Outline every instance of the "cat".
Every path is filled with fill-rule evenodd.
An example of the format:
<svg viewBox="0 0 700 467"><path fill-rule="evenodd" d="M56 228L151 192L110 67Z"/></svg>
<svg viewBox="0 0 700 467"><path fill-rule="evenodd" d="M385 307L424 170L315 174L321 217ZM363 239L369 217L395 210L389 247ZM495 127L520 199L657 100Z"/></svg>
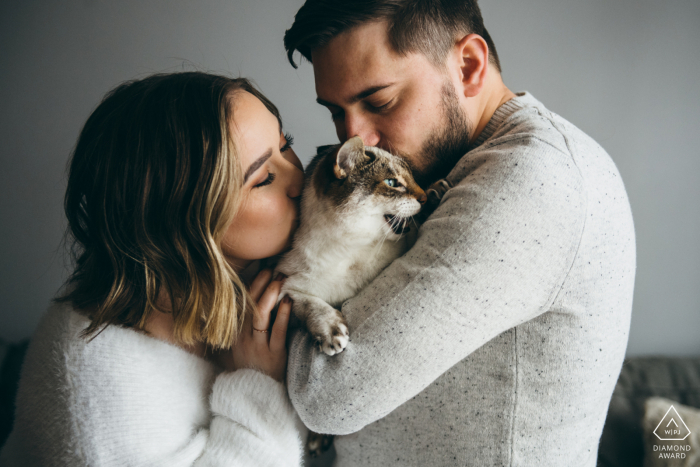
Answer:
<svg viewBox="0 0 700 467"><path fill-rule="evenodd" d="M302 194L300 224L294 238L291 250L283 256L276 268L276 272L287 276L280 293L279 297L289 296L293 301L293 316L305 325L320 351L332 356L343 351L349 342L348 324L339 309L343 302L353 296L394 260L403 254L409 246L409 240L405 234L411 229L410 222L427 200L426 193L416 184L407 161L377 147L365 146L361 137L353 137L343 144L319 147L316 155L307 168L307 177Z"/></svg>

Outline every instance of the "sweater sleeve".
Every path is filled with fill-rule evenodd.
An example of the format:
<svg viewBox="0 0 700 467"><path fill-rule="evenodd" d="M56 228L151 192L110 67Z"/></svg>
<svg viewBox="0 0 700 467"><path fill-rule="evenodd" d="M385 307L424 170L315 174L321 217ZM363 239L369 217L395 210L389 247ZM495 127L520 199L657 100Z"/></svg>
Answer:
<svg viewBox="0 0 700 467"><path fill-rule="evenodd" d="M90 342L80 335L90 321L67 305L53 305L42 319L27 351L19 386L13 431L0 452L0 465L10 467L76 465L106 466L117 465L179 467L227 465L232 467L301 466L301 437L304 428L289 401L284 385L259 371L248 369L219 373L212 364L178 347L127 328L110 325Z"/></svg>
<svg viewBox="0 0 700 467"><path fill-rule="evenodd" d="M289 401L283 384L258 371L250 369L244 369L229 373L224 373L218 376L214 384L210 402L213 418L209 428L208 438L203 452L194 465L199 466L281 467L286 466L300 466L302 462L302 446L296 422L298 417Z"/></svg>
<svg viewBox="0 0 700 467"><path fill-rule="evenodd" d="M586 213L586 196L581 175L571 155L535 138L528 138L518 143L477 149L463 159L450 176L453 187L444 196L439 207L420 228L417 241L411 250L395 261L359 294L344 303L342 309L350 327L350 343L341 354L331 357L317 351L306 333L298 330L291 341L288 371L288 387L291 400L306 427L317 432L343 435L352 433L385 416L419 393L451 367L496 336L545 312L553 302L573 263L582 234Z"/></svg>

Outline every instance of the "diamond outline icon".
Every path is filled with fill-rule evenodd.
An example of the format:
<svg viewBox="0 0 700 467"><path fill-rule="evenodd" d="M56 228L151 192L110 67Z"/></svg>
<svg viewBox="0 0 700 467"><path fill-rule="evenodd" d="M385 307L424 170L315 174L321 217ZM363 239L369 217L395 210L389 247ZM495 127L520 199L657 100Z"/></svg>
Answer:
<svg viewBox="0 0 700 467"><path fill-rule="evenodd" d="M691 433L689 429L685 423L682 418L673 405L672 405L665 414L653 432L659 440L666 441L682 441L686 439ZM675 418L677 417L680 421L687 431L687 434L682 438L661 438L657 433L657 431L663 422L671 411L672 409L674 412L676 417L673 416L672 416L671 420L674 420L675 425ZM669 420L669 424L671 423Z"/></svg>

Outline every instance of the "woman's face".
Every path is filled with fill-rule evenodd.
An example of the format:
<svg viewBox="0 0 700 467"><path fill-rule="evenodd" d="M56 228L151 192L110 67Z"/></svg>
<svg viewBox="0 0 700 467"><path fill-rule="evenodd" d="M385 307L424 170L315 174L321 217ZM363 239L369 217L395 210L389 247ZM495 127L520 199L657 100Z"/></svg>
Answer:
<svg viewBox="0 0 700 467"><path fill-rule="evenodd" d="M238 269L246 267L251 261L273 256L287 249L291 244L291 237L298 224L299 205L303 182L303 167L281 130L277 118L253 95L244 91L237 91L233 98L233 120L230 124L230 132L235 142L245 179L242 191L242 203L222 242L222 249L229 262Z"/></svg>

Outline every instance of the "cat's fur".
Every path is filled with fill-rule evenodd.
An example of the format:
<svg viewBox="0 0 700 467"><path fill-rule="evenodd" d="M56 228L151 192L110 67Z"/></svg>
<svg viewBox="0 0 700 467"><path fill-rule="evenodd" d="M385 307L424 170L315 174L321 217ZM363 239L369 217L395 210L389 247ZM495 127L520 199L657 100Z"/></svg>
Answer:
<svg viewBox="0 0 700 467"><path fill-rule="evenodd" d="M300 224L294 238L292 250L285 255L277 266L277 271L287 276L279 297L289 295L293 300L293 314L305 325L321 350L330 356L343 351L349 340L348 325L339 309L343 301L353 296L395 259L402 255L408 247L405 231L412 216L418 213L427 196L414 180L407 162L401 158L375 147L366 147L358 136L341 145L321 147L307 169L307 177L302 196Z"/></svg>

